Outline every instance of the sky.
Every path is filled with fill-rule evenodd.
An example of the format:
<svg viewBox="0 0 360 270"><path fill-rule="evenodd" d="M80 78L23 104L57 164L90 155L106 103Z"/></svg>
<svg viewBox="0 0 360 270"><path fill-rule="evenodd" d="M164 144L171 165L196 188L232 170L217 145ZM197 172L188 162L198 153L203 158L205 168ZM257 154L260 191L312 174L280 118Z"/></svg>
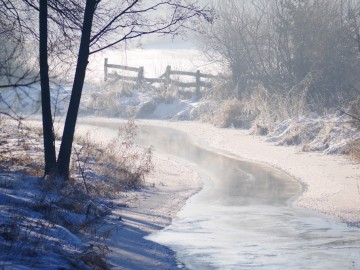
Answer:
<svg viewBox="0 0 360 270"><path fill-rule="evenodd" d="M145 49L196 49L197 47L196 41L194 37L191 35L186 36L188 37L177 37L173 38L169 37L154 37L147 40L144 40L144 43L142 47Z"/></svg>
<svg viewBox="0 0 360 270"><path fill-rule="evenodd" d="M194 36L194 34L188 32L187 36L183 36L179 37L179 36L174 37L166 36L154 36L146 38L142 40L142 48L145 49L195 49L199 46L197 46L197 42ZM209 5L214 1L212 0L200 0L198 1L200 5Z"/></svg>

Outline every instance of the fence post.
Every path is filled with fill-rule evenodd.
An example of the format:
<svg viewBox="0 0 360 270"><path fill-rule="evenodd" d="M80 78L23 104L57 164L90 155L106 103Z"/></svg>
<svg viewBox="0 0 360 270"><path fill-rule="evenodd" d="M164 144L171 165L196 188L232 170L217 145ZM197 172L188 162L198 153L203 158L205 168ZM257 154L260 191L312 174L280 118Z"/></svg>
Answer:
<svg viewBox="0 0 360 270"><path fill-rule="evenodd" d="M108 63L108 58L105 58L104 65L104 81L107 81L108 73L107 67Z"/></svg>
<svg viewBox="0 0 360 270"><path fill-rule="evenodd" d="M143 82L144 78L144 67L139 67L138 74L137 83L141 84Z"/></svg>
<svg viewBox="0 0 360 270"><path fill-rule="evenodd" d="M199 98L200 96L201 83L200 70L197 70L196 75L196 90L195 94L196 98Z"/></svg>
<svg viewBox="0 0 360 270"><path fill-rule="evenodd" d="M171 67L172 66L168 65L165 72L165 83L164 83L166 88L170 85L171 79L170 77L171 73Z"/></svg>

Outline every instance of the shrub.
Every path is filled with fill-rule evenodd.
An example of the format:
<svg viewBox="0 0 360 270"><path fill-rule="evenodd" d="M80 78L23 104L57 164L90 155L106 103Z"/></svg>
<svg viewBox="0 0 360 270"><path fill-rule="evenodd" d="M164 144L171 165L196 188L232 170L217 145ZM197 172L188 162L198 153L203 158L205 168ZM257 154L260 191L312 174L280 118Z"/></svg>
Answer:
<svg viewBox="0 0 360 270"><path fill-rule="evenodd" d="M134 144L134 140L136 133L136 126L132 120L120 128L117 137L106 143L96 143L91 139L89 134L84 137L76 139L81 146L79 150L75 150L74 160L76 164L77 175L83 180L83 187L87 192L94 193L98 195L104 195L117 192L141 187L144 181L144 177L152 171L154 166L152 160L152 148L144 149L138 147Z"/></svg>
<svg viewBox="0 0 360 270"><path fill-rule="evenodd" d="M213 120L213 124L218 127L224 128L228 127L243 128L249 128L252 120L254 119L253 115L245 109L244 103L235 99L231 99L233 100L228 100L222 103L220 110L215 114Z"/></svg>
<svg viewBox="0 0 360 270"><path fill-rule="evenodd" d="M350 141L347 145L345 150L345 154L349 155L352 158L357 161L360 161L360 139L357 139Z"/></svg>
<svg viewBox="0 0 360 270"><path fill-rule="evenodd" d="M359 75L360 65L358 36L360 31L358 26L360 5L359 1L331 1L326 0L308 1L283 0L279 1L247 0L240 1L234 0L228 0L225 6L220 0L214 3L218 16L212 25L205 26L199 41L204 47L203 51L210 61L222 64L231 74L233 86L223 88L217 96L225 95L229 97L235 91L234 97L241 99L250 94L253 81L259 81L273 94L283 93L282 97L295 90L305 92L307 101L316 104L310 109L322 113L324 109L336 107L340 102L352 100L359 92ZM347 10L344 17L344 2Z"/></svg>
<svg viewBox="0 0 360 270"><path fill-rule="evenodd" d="M280 92L271 92L266 89L259 83L253 90L248 100L243 102L248 103L249 110L256 112L256 119L254 126L267 133L267 132L272 131L277 124L287 119L296 119L300 116L308 115L310 112L309 106L306 101L306 89L301 91L295 87L286 93ZM256 133L257 128L255 128Z"/></svg>

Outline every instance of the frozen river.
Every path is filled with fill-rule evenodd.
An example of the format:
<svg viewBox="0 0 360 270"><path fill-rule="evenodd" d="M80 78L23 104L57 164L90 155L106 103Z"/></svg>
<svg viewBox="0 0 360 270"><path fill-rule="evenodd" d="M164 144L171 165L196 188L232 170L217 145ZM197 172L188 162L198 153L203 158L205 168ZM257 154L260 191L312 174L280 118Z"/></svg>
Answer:
<svg viewBox="0 0 360 270"><path fill-rule="evenodd" d="M174 250L182 267L189 269L360 269L360 229L349 227L345 224L307 210L296 209L291 206L291 200L302 192L303 187L289 176L275 169L241 160L211 151L194 143L186 134L169 129L147 126L143 126L140 139L144 145L153 145L157 151L169 154L176 158L188 161L202 174L205 181L203 190L189 200L170 226L163 230L146 238L167 246Z"/></svg>
<svg viewBox="0 0 360 270"><path fill-rule="evenodd" d="M360 269L360 229L347 226L346 224L308 210L299 209L292 206L292 201L301 194L304 188L295 180L281 171L256 163L249 162L208 148L204 145L191 139L186 133L153 125L141 124L138 141L145 146L152 145L157 151L192 167L204 178L204 188L189 200L170 225L163 230L147 237L147 239L166 246L175 251L180 268L189 269L277 269L281 270L296 269ZM94 122L96 126L112 128L113 124ZM190 129L187 133L192 134Z"/></svg>

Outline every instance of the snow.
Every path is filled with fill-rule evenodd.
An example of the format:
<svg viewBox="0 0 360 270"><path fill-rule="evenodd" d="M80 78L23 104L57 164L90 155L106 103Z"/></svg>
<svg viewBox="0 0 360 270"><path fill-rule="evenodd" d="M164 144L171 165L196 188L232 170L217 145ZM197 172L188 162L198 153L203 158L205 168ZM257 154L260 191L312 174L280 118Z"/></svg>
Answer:
<svg viewBox="0 0 360 270"><path fill-rule="evenodd" d="M87 268L84 264L76 261L76 256L80 256L85 247L81 240L67 229L48 221L44 214L40 209L46 207L40 203L39 185L40 179L19 174L9 172L0 174L1 189L0 210L0 266L6 269L39 269L57 269L61 267L71 268L76 266L86 270ZM5 182L9 183L3 186Z"/></svg>
<svg viewBox="0 0 360 270"><path fill-rule="evenodd" d="M254 136L245 130L227 129L219 129L207 124L196 122L175 122L146 120L138 120L139 124L151 125L155 127L166 127L176 129L190 134L197 143L210 147L215 151L225 152L230 155L268 164L284 171L296 178L307 187L304 193L295 201L295 205L315 210L348 222L356 222L360 220L360 201L357 191L360 169L358 165L352 164L344 157L337 155L328 155L310 152L304 154L299 146L278 146L279 142L301 121L315 127L321 122L321 118L311 119L304 118L296 121L289 120L281 124L279 129L267 138ZM156 173L147 180L148 187L140 191L130 192L126 195L129 199L128 208L122 208L114 212L113 224L121 224L116 233L112 234L111 238L105 241L113 251L109 256L111 262L126 269L147 269L152 268L167 269L176 267L175 257L171 250L150 241L145 241L143 237L170 224L171 220L185 203L186 199L198 191L202 181L198 173L194 171L190 164L185 164L170 157L156 153ZM97 118L89 118L90 126L78 126L78 132L85 134L88 130L97 131L97 139L102 140L108 140L117 133L117 128L123 121L115 119ZM188 101L183 106L181 102L175 101L159 104L158 117L172 116L184 111L191 112L195 108L206 107L205 103L197 101ZM44 235L44 239L51 239L62 244L68 250L82 250L76 237L67 231L57 231ZM18 203L24 204L32 202L32 198L38 194L35 190L28 189L23 193L17 195L13 188L9 188L6 194ZM63 265L67 263L49 252L48 258L42 254L40 258L47 263L54 258L56 262ZM341 137L346 130L341 129L340 124L333 127L334 139ZM18 180L10 180L15 178L6 177L8 187L18 186ZM18 262L17 268L26 267L27 262ZM30 213L31 218L41 219L41 215ZM9 257L2 257L1 261L10 261L14 259ZM76 215L69 215L70 220L79 220ZM93 128L101 124L109 126L106 128ZM115 221L120 215L123 220L119 223ZM352 130L349 134L356 136L356 131ZM341 116L334 115L331 120ZM316 139L310 142L316 144ZM131 238L131 245L127 243ZM269 137L272 142L266 141ZM119 205L125 200L121 199Z"/></svg>
<svg viewBox="0 0 360 270"><path fill-rule="evenodd" d="M179 119L189 119L189 107L191 106L189 102L182 100L175 100L172 102L167 104L165 103L161 103L159 104L151 115L153 118L158 119L170 119L175 117Z"/></svg>
<svg viewBox="0 0 360 270"><path fill-rule="evenodd" d="M267 141L275 143L278 145L299 145L303 151L313 151L322 152L328 154L342 154L347 150L347 146L350 141L360 138L360 134L359 130L348 123L348 116L340 113L332 113L321 117L314 114L309 117L300 117L297 119L288 119L280 123L275 129L275 130L268 135Z"/></svg>
<svg viewBox="0 0 360 270"><path fill-rule="evenodd" d="M29 169L32 162L40 164L36 159L41 158L40 138L30 129L26 130L27 136L9 123L2 122L1 139L1 146L2 158L0 178L0 267L7 269L57 269L61 268L72 269L91 269L87 264L86 256L93 256L99 263L102 254L106 255L106 247L99 241L117 227L111 224L116 220L118 225L122 223L117 217L110 216L112 203L110 198L104 199L89 196L76 186L76 178L60 189L55 186L53 181L49 185L50 180L28 175L20 172ZM23 146L26 140L32 147ZM87 179L88 185L92 179ZM41 172L34 170L35 174Z"/></svg>
<svg viewBox="0 0 360 270"><path fill-rule="evenodd" d="M238 158L265 164L283 171L300 182L305 188L304 192L292 202L296 207L314 210L350 224L358 225L360 221L360 198L359 194L360 166L341 154L347 150L349 141L360 138L360 131L348 124L348 117L338 112L322 116L315 113L295 119L287 119L278 124L266 137L254 136L255 130L219 129L209 124L197 122L187 122L186 120L198 120L209 114L217 112L220 102L194 98L186 99L180 98L173 93L169 97L164 93L159 93L157 88L148 85L146 89L136 88L130 94L124 92L120 85L112 85L104 91L100 76L95 77L98 84L88 85L84 89L81 115L112 115L118 117L131 117L140 118L138 122L145 125L170 128L186 133L198 144L215 151ZM189 197L198 192L202 184L201 174L190 164L170 156L155 152L156 172L147 179L147 188L126 193L113 204L123 206L125 200L128 207L120 207L114 211L109 222L117 229L108 240L103 240L113 251L109 256L110 261L122 269L173 269L177 265L173 252L167 248L144 239L148 234L166 227L173 219ZM31 178L12 172L0 174L0 251L12 249L11 254L21 254L15 258L4 251L0 257L0 267L20 269L30 269L28 261L24 259L23 253L37 251L31 262L36 264L37 269L56 269L60 266L71 267L67 258L85 251L86 247L78 235L59 225L49 224L44 218L43 213L32 209L42 194L38 184L39 178ZM100 141L109 141L116 132L121 120L104 118L91 118L86 120L90 125L81 124L76 131L84 135L87 131L98 132L96 138ZM147 76L159 76L174 55L168 54L166 59L157 67L151 66L155 51L150 51L148 56L137 62L129 59L140 52L135 50L130 58L108 55L110 63L125 64L132 66L146 66ZM13 91L1 95L10 103L17 104L24 114L31 114L39 108L31 100L39 100L39 86L34 86L34 91L21 93L21 99L17 100ZM66 211L62 209L53 209L55 216L77 227L87 219L85 215ZM63 85L60 96L53 92L61 116L67 105L71 85ZM15 227L17 233L31 238L28 244L17 244L12 247L5 237L15 237L3 228ZM186 63L180 61L172 68L188 70L201 67L200 62L196 64L189 61L196 53L185 51L183 55ZM48 203L56 202L57 198L54 194L46 194ZM96 66L93 74L102 74L102 70ZM107 98L103 104L98 105L105 93ZM34 228L29 235L29 227ZM38 249L34 243L42 245ZM11 143L16 144L16 138ZM80 265L81 270L86 266ZM90 103L94 107L89 109ZM185 120L177 122L172 120Z"/></svg>
<svg viewBox="0 0 360 270"><path fill-rule="evenodd" d="M299 207L312 210L329 215L324 217L301 210L295 210L300 216L300 221L291 221L297 226L301 223L306 228L319 228L313 231L324 231L323 228L331 227L330 234L353 237L353 229L347 229L346 224L333 220L329 216L351 224L357 224L360 219L360 198L356 187L359 181L360 165L352 163L343 156L309 152L302 152L300 146L282 146L266 141L266 137L254 136L245 130L229 129L218 129L209 124L194 122L183 122L148 120L138 120L137 124L152 127L163 133L163 127L177 130L188 134L196 144L215 152L219 152L227 156L254 161L262 164L266 164L279 169L299 181L305 188L304 192L293 201L295 209ZM175 262L170 263L174 258L171 251L159 246L154 247L152 242L141 239L148 234L158 230L169 224L174 215L184 203L187 197L194 193L199 186L201 173L190 164L176 159L172 156L161 155L157 158L156 167L161 170L148 181L149 189L139 192L137 204L122 211L125 229L113 235L113 252L110 256L112 262L120 265L126 269L145 269L149 268L168 269L174 268ZM209 256L214 256L220 252L213 252L215 244L208 248L204 248L208 235L201 231L220 227L224 224L231 227L233 223L231 220L217 218L215 223L206 223L205 219L199 218L199 224L206 227L193 228L197 223L187 222L180 213L174 226L179 226L178 240L166 234L159 242L171 246L178 250L174 243L178 241L187 247L194 244L193 239L189 235L205 237L195 243L194 249L194 254L199 254L195 247L201 246L201 253L209 251ZM110 129L115 131L121 120L101 118L81 119L81 122L91 124L87 130L96 128L99 137L105 139L104 134L108 134ZM225 261L222 255L212 262L217 265L227 265L239 259L240 256L228 254ZM182 261L189 263L191 254L180 252L178 254ZM278 215L293 219L293 210L285 210ZM136 246L136 252L125 244L130 236ZM268 258L267 252L257 253L265 258L262 266L265 270ZM268 208L263 208L264 214L257 215L259 208L253 210L254 217L263 216L268 212ZM325 252L335 252L341 257L350 256L347 251L340 254L336 250L330 249ZM294 259L294 267L299 264L305 267L305 262ZM225 236L234 241L234 237L221 230ZM150 247L158 251L148 256ZM228 250L229 245L224 243L220 248ZM278 268L277 257L272 257L274 264ZM237 219L244 220L245 213L241 213ZM159 262L159 254L167 260ZM290 227L283 232L294 233ZM208 208L203 214L211 213L212 209ZM281 224L285 226L290 221L283 220ZM352 252L351 257L356 259L357 253ZM124 256L128 258L124 261L117 259ZM218 209L214 209L214 216L218 215ZM134 229L141 231L137 234L132 233ZM326 267L335 267L330 262ZM187 204L191 209L191 199ZM274 246L270 238L269 246ZM255 240L249 237L250 244ZM309 254L313 253L312 249L308 249ZM251 221L253 217L249 216L247 220ZM309 258L304 250L304 257ZM355 240L359 233L355 233ZM219 237L222 242L224 237ZM212 199L215 203L218 199ZM150 237L150 240L158 239ZM195 256L201 261L201 257ZM274 226L275 232L278 227ZM168 228L165 232L172 230Z"/></svg>

